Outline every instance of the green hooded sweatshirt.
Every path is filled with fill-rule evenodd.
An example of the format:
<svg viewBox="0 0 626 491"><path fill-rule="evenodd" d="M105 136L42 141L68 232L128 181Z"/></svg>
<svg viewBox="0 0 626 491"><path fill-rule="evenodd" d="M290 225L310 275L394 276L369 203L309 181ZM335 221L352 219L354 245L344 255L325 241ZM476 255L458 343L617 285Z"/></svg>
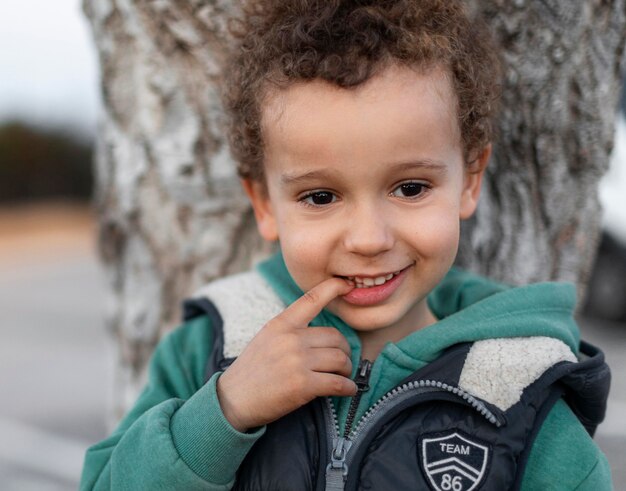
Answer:
<svg viewBox="0 0 626 491"><path fill-rule="evenodd" d="M150 363L147 385L133 407L110 437L87 449L80 489L149 490L229 490L233 485L237 470L249 450L265 431L265 426L248 433L237 432L222 414L216 392L216 382L221 372L216 373L205 384L205 369L212 346L212 332L208 316L192 319L164 337L157 347ZM511 288L453 268L428 298L430 308L439 321L409 335L397 343L387 343L373 365L369 383L371 389L363 394L356 416L357 420L383 395L410 374L437 358L447 347L459 343L495 338L546 336L561 340L577 354L579 342L579 332L573 318L575 291L571 284L543 283ZM522 485L523 491L556 490L601 491L612 489L610 471L606 459L564 401L559 401L550 412L535 440L526 469ZM259 273L287 306L303 294L287 271L281 255L277 254L257 267ZM352 349L352 361L356 371L362 349L357 334L338 317L324 309L310 324L317 326L334 326L344 334ZM337 397L333 399L341 426L346 420L350 398Z"/></svg>

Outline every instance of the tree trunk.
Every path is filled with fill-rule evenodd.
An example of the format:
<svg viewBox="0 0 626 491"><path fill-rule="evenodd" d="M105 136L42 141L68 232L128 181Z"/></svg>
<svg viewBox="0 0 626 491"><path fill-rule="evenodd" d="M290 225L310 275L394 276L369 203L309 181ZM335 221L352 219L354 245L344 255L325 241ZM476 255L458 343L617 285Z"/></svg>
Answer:
<svg viewBox="0 0 626 491"><path fill-rule="evenodd" d="M100 250L110 290L107 322L117 346L113 420L119 418L136 398L148 357L162 333L179 322L180 301L208 280L247 268L252 261L270 252L257 235L250 209L244 197L220 127L221 113L217 89L227 33L225 20L234 10L229 0L84 0L84 9L91 22L100 58L104 107L96 153L96 202L100 218ZM551 279L570 280L583 287L590 270L598 237L599 213L596 184L608 165L626 32L626 0L552 0L530 1L472 0L472 8L487 19L503 49L506 68L498 139L476 217L464 226L459 263L473 270L514 284Z"/></svg>
<svg viewBox="0 0 626 491"><path fill-rule="evenodd" d="M114 389L113 421L119 418L133 402L144 381L143 371L154 346L162 334L180 321L180 301L208 280L244 269L267 248L256 234L252 214L238 182L220 126L221 115L217 83L225 39L225 17L231 9L230 2L190 2L107 0L86 0L83 6L91 22L100 58L104 112L100 126L95 157L96 173L96 202L100 223L99 246L109 286L107 324L115 340L117 356Z"/></svg>
<svg viewBox="0 0 626 491"><path fill-rule="evenodd" d="M550 0L532 1L472 0L471 6L486 19L502 49L505 68L502 103L498 127L499 135L476 216L464 230L459 262L469 269L515 284L549 280L571 281L576 284L581 296L590 273L598 242L601 212L597 192L599 180L607 170L614 137L614 127L623 65L626 33L626 0Z"/></svg>

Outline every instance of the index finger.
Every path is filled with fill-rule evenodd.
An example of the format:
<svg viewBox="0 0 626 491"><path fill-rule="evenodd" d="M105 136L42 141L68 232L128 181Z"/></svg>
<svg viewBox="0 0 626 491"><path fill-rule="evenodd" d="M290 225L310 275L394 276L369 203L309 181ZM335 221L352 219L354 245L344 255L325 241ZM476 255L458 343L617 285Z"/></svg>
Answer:
<svg viewBox="0 0 626 491"><path fill-rule="evenodd" d="M285 323L287 326L299 328L308 326L309 322L317 316L325 306L338 296L345 295L353 289L355 286L346 280L334 277L323 281L305 293L274 319Z"/></svg>

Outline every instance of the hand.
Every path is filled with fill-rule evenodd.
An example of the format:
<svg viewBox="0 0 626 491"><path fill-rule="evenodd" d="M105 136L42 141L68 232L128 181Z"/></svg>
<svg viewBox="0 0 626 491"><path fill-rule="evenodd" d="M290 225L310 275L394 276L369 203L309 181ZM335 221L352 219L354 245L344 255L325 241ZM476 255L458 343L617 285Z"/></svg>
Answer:
<svg viewBox="0 0 626 491"><path fill-rule="evenodd" d="M357 391L356 384L350 379L352 368L349 343L337 329L330 327L308 327L309 322L331 301L338 296L347 294L354 286L340 278L331 278L315 286L265 325L257 334L231 366L218 378L217 392L224 415L235 429L242 431L269 423L302 406L318 396L354 396Z"/></svg>

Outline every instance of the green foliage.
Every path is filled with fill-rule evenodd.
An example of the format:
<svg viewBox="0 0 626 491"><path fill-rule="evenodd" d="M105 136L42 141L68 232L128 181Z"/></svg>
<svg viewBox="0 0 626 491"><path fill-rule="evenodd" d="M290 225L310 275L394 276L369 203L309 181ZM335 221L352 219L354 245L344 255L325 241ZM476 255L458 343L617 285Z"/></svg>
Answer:
<svg viewBox="0 0 626 491"><path fill-rule="evenodd" d="M41 129L18 122L9 122L0 126L0 202L19 202L55 198L68 198L88 201L92 190L92 150L91 143L73 136L66 131Z"/></svg>

